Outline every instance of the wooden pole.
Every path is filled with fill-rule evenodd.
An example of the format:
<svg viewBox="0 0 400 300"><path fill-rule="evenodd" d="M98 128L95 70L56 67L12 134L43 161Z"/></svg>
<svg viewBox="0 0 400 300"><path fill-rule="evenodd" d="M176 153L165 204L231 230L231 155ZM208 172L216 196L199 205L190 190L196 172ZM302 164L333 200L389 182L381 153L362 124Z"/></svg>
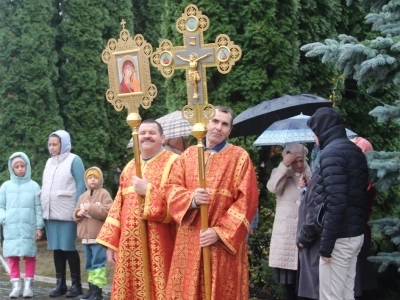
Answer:
<svg viewBox="0 0 400 300"><path fill-rule="evenodd" d="M199 173L199 187L206 189L205 172L204 146L202 141L206 134L206 128L204 124L200 123L196 123L192 129L192 133L197 139ZM211 255L210 246L202 248L203 263L204 273L204 280L206 300L211 300ZM208 230L208 205L200 205L201 221L201 227L202 231Z"/></svg>
<svg viewBox="0 0 400 300"><path fill-rule="evenodd" d="M143 268L144 272L145 292L145 300L151 300L151 287L150 278L149 255L148 245L147 230L147 224L146 220L140 219L139 222L139 229L142 251ZM141 121L141 116L137 113L129 113L127 119L127 123L131 126L132 130L132 134L134 155L135 162L136 176L142 178L141 166L139 145L138 132L137 130L139 126ZM143 202L143 197L137 193L137 195L139 210L141 209Z"/></svg>

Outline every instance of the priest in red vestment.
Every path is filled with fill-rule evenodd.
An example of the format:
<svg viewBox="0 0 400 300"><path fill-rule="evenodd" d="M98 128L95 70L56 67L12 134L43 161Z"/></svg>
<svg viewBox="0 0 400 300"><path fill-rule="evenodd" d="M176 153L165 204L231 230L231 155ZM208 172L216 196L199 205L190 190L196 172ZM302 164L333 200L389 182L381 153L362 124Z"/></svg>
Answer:
<svg viewBox="0 0 400 300"><path fill-rule="evenodd" d="M176 224L171 219L167 206L164 190L164 185L169 175L172 166L178 155L163 149L164 136L160 124L152 120L146 120L141 123L138 130L141 157L142 179L135 176L135 164L134 160L128 163L121 174L119 190L103 226L96 240L99 243L107 247L107 255L108 261L115 264L111 300L141 300L145 298L145 288L143 272L142 247L139 232L139 219L144 218L147 222L150 275L152 299L165 299L165 291L176 233ZM143 207L138 206L138 194L143 195Z"/></svg>
<svg viewBox="0 0 400 300"><path fill-rule="evenodd" d="M169 209L173 219L179 224L171 265L167 287L167 300L196 300L205 299L202 255L201 251L202 247L210 246L211 252L211 277L212 282L211 295L213 300L227 299L232 300L242 300L249 299L249 282L248 255L246 237L250 223L256 211L258 204L258 189L255 171L248 154L244 149L230 144L226 140L232 128L233 113L229 108L217 107L215 117L207 123L207 133L205 141L206 189L199 188L198 161L198 154L196 146L189 147L177 160L173 167L169 178L165 186ZM203 204L208 204L208 218L209 228L202 233L199 206Z"/></svg>

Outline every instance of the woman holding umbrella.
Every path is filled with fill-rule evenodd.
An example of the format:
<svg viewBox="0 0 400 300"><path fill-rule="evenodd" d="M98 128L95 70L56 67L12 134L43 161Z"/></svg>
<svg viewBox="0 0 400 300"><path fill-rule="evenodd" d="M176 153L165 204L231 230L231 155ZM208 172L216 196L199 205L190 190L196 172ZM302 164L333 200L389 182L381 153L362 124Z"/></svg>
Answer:
<svg viewBox="0 0 400 300"><path fill-rule="evenodd" d="M287 299L296 299L295 287L296 281L296 273L298 266L298 250L296 244L297 218L298 216L299 194L300 190L299 180L304 177L308 181L311 176L310 168L304 159L308 153L307 147L300 144L290 144L284 148L282 152L283 160L278 167L273 170L267 185L268 190L276 195L276 210L271 239L269 261L269 266L274 268L275 280L278 283L283 284L287 292Z"/></svg>

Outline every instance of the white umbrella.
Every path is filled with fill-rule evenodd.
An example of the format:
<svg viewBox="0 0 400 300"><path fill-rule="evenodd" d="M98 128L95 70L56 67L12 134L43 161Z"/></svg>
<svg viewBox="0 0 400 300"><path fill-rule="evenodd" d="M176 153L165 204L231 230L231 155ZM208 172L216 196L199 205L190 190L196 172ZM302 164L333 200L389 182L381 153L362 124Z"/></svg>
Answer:
<svg viewBox="0 0 400 300"><path fill-rule="evenodd" d="M307 120L311 117L306 115L301 114L296 116L286 119L275 122L264 131L257 139L253 144L253 146L278 145L284 145L292 143L309 143L314 142L313 133L311 129L307 125ZM350 130L346 128L346 133L348 137L358 136L357 134Z"/></svg>
<svg viewBox="0 0 400 300"><path fill-rule="evenodd" d="M155 120L159 122L163 129L166 140L178 137L185 137L190 135L192 131L192 127L187 120L183 118L181 111L174 111ZM130 148L133 147L133 142L131 138L126 148Z"/></svg>

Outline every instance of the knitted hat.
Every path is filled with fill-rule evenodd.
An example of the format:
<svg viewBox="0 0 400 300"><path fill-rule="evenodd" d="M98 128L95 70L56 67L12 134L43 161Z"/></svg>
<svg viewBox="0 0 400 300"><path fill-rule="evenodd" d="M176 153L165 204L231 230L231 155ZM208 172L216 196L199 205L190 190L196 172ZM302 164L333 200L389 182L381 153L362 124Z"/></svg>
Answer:
<svg viewBox="0 0 400 300"><path fill-rule="evenodd" d="M361 137L357 137L353 140L352 140L364 153L369 151L373 151L373 147L371 143L366 139Z"/></svg>
<svg viewBox="0 0 400 300"><path fill-rule="evenodd" d="M295 154L301 157L305 157L308 153L308 150L304 145L300 144L289 144L284 148L282 152L282 156L285 157L288 153Z"/></svg>
<svg viewBox="0 0 400 300"><path fill-rule="evenodd" d="M22 162L26 167L26 163L25 161L22 157L19 156L15 157L14 157L11 162L12 169L17 162Z"/></svg>
<svg viewBox="0 0 400 300"><path fill-rule="evenodd" d="M101 178L100 174L98 170L94 168L89 168L86 172L86 177L85 179L87 180L89 176L93 175L94 176L98 179L102 179Z"/></svg>

